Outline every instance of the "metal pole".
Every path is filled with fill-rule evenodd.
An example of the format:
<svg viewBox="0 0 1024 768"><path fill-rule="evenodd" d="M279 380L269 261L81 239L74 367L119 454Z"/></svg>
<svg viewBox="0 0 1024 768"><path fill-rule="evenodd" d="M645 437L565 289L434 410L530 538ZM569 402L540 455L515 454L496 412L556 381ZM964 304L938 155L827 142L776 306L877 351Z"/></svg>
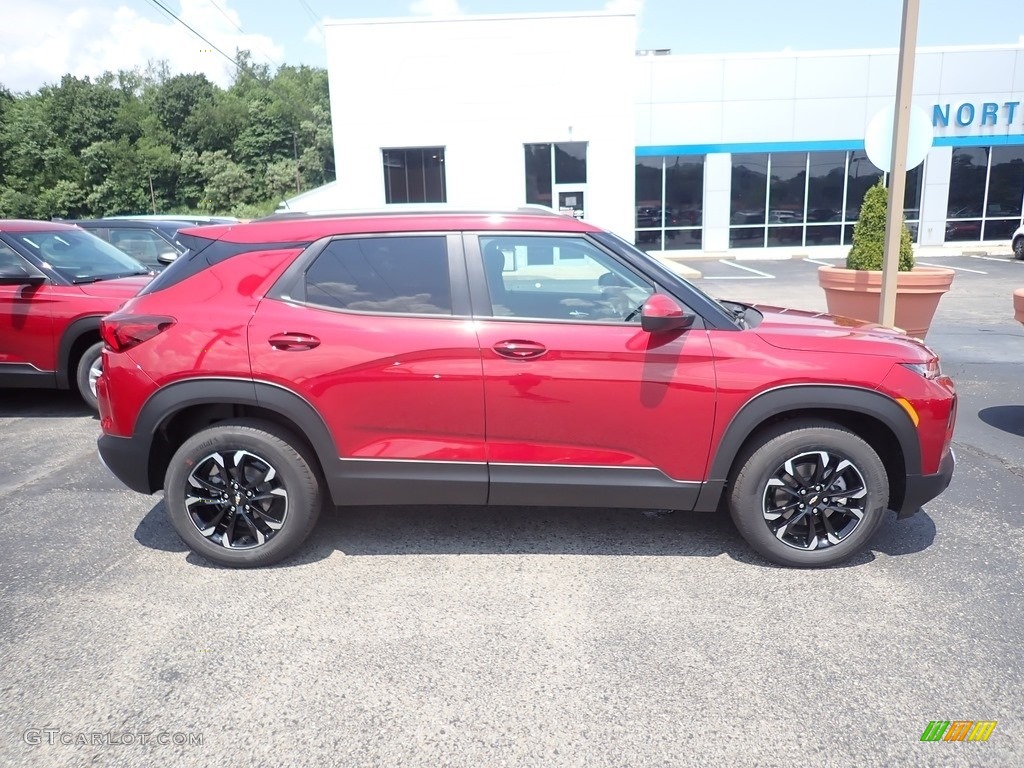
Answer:
<svg viewBox="0 0 1024 768"><path fill-rule="evenodd" d="M903 224L903 212L906 186L907 154L909 134L909 118L912 94L917 32L920 0L904 0L898 70L889 191L881 290L881 308L879 321L882 325L891 326L895 324L896 293L900 243Z"/></svg>

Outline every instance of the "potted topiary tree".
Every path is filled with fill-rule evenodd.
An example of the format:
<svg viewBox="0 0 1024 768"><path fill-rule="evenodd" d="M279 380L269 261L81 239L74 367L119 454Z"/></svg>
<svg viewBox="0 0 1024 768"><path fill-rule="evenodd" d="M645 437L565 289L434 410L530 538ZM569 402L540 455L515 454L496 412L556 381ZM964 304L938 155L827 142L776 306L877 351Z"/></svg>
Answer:
<svg viewBox="0 0 1024 768"><path fill-rule="evenodd" d="M867 191L853 235L853 241L845 267L823 266L819 268L819 283L825 291L829 314L877 323L880 315L882 270L885 247L885 233L888 193L881 180ZM895 324L911 336L924 339L941 296L949 290L954 274L953 270L934 267L915 266L912 239L905 222L901 232Z"/></svg>

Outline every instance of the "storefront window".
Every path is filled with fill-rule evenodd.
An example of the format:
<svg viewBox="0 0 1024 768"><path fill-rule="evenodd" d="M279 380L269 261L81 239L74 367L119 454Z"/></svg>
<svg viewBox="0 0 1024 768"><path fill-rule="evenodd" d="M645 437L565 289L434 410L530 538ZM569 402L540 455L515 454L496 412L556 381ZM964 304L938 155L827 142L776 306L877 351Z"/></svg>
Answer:
<svg viewBox="0 0 1024 768"><path fill-rule="evenodd" d="M665 158L661 156L656 157L637 157L635 173L636 179L636 236L635 241L639 247L649 250L663 250L663 198L664 182L663 173Z"/></svg>
<svg viewBox="0 0 1024 768"><path fill-rule="evenodd" d="M587 142L564 142L554 144L555 154L555 179L557 184L582 183L587 183Z"/></svg>
<svg viewBox="0 0 1024 768"><path fill-rule="evenodd" d="M769 154L732 154L732 174L730 247L763 247L765 235L764 224L766 220L767 189Z"/></svg>
<svg viewBox="0 0 1024 768"><path fill-rule="evenodd" d="M807 162L808 154L804 152L789 152L785 153L773 153L770 157L770 172L768 225L788 225L803 224L804 218Z"/></svg>
<svg viewBox="0 0 1024 768"><path fill-rule="evenodd" d="M816 152L809 155L806 245L836 245L841 243L846 171L847 152Z"/></svg>
<svg viewBox="0 0 1024 768"><path fill-rule="evenodd" d="M382 151L386 204L417 203L446 203L446 185L443 147L422 148L385 149Z"/></svg>
<svg viewBox="0 0 1024 768"><path fill-rule="evenodd" d="M541 144L528 144L524 145L526 189L526 204L536 204L548 206L552 206L552 177L551 144L546 142Z"/></svg>
<svg viewBox="0 0 1024 768"><path fill-rule="evenodd" d="M947 210L946 241L1007 240L1021 223L1022 201L1024 197L1024 147L1018 146L958 148L953 150L949 199Z"/></svg>
<svg viewBox="0 0 1024 768"><path fill-rule="evenodd" d="M1022 202L1024 198L1024 147L1020 146L993 147L991 155L991 164L983 239L988 240L1009 240L1017 227L1021 225Z"/></svg>
<svg viewBox="0 0 1024 768"><path fill-rule="evenodd" d="M646 250L688 250L702 248L704 156L636 157L636 245Z"/></svg>
<svg viewBox="0 0 1024 768"><path fill-rule="evenodd" d="M732 156L732 197L730 239L730 247L811 246L849 244L865 193L884 176L870 161L863 151L848 152L826 151L808 153L736 154ZM916 240L921 194L921 166L907 172L905 216Z"/></svg>

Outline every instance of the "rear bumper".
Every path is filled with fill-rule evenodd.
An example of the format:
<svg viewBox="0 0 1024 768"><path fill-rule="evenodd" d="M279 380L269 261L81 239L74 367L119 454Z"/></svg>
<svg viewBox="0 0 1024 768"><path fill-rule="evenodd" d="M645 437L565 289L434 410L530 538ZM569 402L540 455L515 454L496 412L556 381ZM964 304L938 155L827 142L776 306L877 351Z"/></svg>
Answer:
<svg viewBox="0 0 1024 768"><path fill-rule="evenodd" d="M127 438L104 434L97 441L100 460L113 475L130 489L141 493L150 494L154 492L149 480L148 449L140 446L135 438Z"/></svg>
<svg viewBox="0 0 1024 768"><path fill-rule="evenodd" d="M930 475L920 475L908 476L906 482L906 490L902 507L896 511L898 518L906 518L916 513L923 505L937 497L949 486L955 469L956 459L953 451L950 447L940 464L938 473Z"/></svg>

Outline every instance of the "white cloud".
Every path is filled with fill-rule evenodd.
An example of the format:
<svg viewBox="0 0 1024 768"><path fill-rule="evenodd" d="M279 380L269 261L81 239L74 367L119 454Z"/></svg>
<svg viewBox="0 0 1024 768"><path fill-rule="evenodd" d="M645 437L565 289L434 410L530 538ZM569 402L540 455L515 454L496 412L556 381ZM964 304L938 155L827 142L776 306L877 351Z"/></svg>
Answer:
<svg viewBox="0 0 1024 768"><path fill-rule="evenodd" d="M463 13L462 9L459 6L458 0L415 0L409 7L409 12L415 15L440 16L459 15Z"/></svg>
<svg viewBox="0 0 1024 768"><path fill-rule="evenodd" d="M606 0L604 10L620 13L631 13L639 16L643 10L644 6L644 0Z"/></svg>
<svg viewBox="0 0 1024 768"><path fill-rule="evenodd" d="M51 0L47 3L23 2L4 10L4 22L0 29L0 82L13 91L32 91L45 84L58 82L64 74L95 77L106 71L129 70L166 59L172 73L202 72L221 85L228 85L235 70L231 63L179 23L167 17L160 18L154 13L145 15L125 4L95 2L85 9L78 0ZM180 0L180 19L199 31L228 56L233 57L236 49L249 49L255 63L267 63L268 56L280 62L285 50L266 35L243 34L207 0ZM229 7L230 0L223 0L219 4L236 24L242 25L239 15Z"/></svg>

